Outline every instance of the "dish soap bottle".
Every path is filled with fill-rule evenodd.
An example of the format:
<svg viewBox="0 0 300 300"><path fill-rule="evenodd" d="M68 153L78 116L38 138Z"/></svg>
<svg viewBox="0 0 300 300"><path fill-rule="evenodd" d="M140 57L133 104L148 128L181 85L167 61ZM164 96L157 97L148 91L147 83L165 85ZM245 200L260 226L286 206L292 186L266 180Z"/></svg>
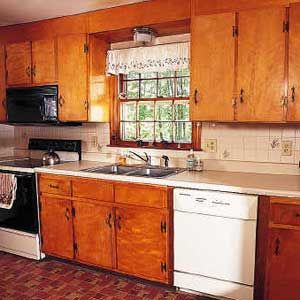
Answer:
<svg viewBox="0 0 300 300"><path fill-rule="evenodd" d="M194 154L193 148L192 150L191 148L190 152L187 157L186 164L187 165L187 169L191 171L195 169L197 165L197 160Z"/></svg>

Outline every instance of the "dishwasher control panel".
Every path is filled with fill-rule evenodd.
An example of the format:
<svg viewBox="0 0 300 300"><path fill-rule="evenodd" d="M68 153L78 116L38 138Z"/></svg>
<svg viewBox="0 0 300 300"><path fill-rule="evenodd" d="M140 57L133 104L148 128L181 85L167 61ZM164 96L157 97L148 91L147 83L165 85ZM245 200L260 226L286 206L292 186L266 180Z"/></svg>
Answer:
<svg viewBox="0 0 300 300"><path fill-rule="evenodd" d="M229 217L233 218L255 220L257 216L258 196L217 191L197 190L176 188L174 191L174 209L179 211L193 213L199 213L223 217Z"/></svg>

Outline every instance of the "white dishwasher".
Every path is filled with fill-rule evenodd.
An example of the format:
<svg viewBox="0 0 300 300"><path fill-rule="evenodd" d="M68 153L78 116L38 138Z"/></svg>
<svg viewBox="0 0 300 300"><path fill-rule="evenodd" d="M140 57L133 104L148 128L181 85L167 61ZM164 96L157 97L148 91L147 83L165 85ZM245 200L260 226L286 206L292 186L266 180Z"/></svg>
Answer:
<svg viewBox="0 0 300 300"><path fill-rule="evenodd" d="M181 289L190 290L225 298L244 300L253 300L256 239L257 216L258 196L215 191L181 189L177 187L174 191L174 285Z"/></svg>

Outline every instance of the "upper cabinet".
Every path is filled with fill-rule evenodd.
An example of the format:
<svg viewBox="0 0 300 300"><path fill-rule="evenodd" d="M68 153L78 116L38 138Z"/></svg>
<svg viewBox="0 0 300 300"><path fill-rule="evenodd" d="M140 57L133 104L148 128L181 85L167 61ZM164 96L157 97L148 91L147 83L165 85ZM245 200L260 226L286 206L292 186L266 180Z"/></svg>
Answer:
<svg viewBox="0 0 300 300"><path fill-rule="evenodd" d="M6 45L6 70L7 84L8 86L19 85L29 85L31 82L31 42L25 42L21 43L10 44Z"/></svg>
<svg viewBox="0 0 300 300"><path fill-rule="evenodd" d="M235 37L233 36L232 29L235 24L235 13L195 16L192 20L192 36L191 53L192 57L191 78L191 120L203 120L228 121L233 120L234 114L232 102L234 87L235 42Z"/></svg>
<svg viewBox="0 0 300 300"><path fill-rule="evenodd" d="M56 71L55 40L41 40L39 41L18 43L6 45L6 68L7 86L21 86L55 83L57 80Z"/></svg>
<svg viewBox="0 0 300 300"><path fill-rule="evenodd" d="M88 67L87 52L88 54L87 38L85 34L75 34L73 35L59 36L57 40L58 58L58 72L59 94L59 117L60 121L87 121L88 117Z"/></svg>
<svg viewBox="0 0 300 300"><path fill-rule="evenodd" d="M239 13L238 34L237 87L238 91L237 106L237 121L262 121L271 122L284 120L283 109L285 92L284 87L285 65L285 44L286 34L283 29L283 24L286 20L286 12L285 8L270 8L266 9L260 9L243 11Z"/></svg>
<svg viewBox="0 0 300 300"><path fill-rule="evenodd" d="M6 96L6 91L5 66L5 49L3 45L0 45L0 122L2 122L6 121L6 104L5 100Z"/></svg>

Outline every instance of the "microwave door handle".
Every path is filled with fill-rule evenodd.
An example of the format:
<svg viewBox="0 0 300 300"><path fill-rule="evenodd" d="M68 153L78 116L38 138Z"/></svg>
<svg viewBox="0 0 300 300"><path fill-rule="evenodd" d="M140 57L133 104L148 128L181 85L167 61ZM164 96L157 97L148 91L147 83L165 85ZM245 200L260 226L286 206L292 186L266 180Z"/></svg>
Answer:
<svg viewBox="0 0 300 300"><path fill-rule="evenodd" d="M45 114L44 109L42 105L40 105L39 108L40 113L43 120L45 120Z"/></svg>

